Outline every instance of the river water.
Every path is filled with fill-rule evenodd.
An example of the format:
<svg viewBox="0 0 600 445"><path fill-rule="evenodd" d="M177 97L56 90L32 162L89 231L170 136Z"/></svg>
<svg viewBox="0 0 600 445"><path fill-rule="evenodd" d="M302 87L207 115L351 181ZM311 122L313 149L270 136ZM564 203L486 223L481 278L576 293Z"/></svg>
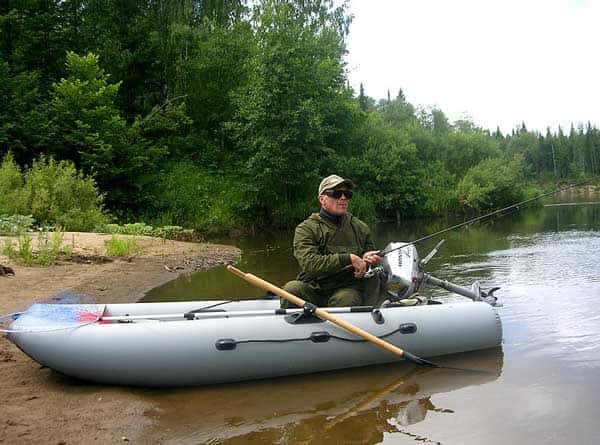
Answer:
<svg viewBox="0 0 600 445"><path fill-rule="evenodd" d="M144 391L143 396L156 405L157 431L166 444L370 444L374 443L397 444L433 443L438 444L600 444L600 214L599 195L582 191L565 193L545 202L548 206L524 209L489 222L445 234L446 243L426 267L429 274L466 286L478 279L484 289L501 285L497 295L503 307L499 309L504 329L502 346L496 349L443 357L435 362L457 367L482 370L486 373L471 373L441 369L423 369L405 363L243 383L162 391ZM223 240L244 249L239 267L280 285L298 273L291 249L291 232L246 240ZM176 280L150 292L144 300L155 301L254 296L262 294L220 268ZM449 221L432 223L408 223L402 227L382 225L375 228L375 238L380 249L389 242L416 239L453 223ZM431 294L440 299L462 299L434 289ZM418 246L423 257L439 239Z"/></svg>

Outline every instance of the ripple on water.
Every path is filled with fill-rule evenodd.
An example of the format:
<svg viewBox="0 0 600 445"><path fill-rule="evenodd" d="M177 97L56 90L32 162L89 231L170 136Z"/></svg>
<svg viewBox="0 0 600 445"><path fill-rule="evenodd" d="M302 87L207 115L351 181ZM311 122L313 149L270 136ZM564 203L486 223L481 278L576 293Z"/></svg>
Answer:
<svg viewBox="0 0 600 445"><path fill-rule="evenodd" d="M494 285L503 286L497 294L504 305L500 310L504 326L504 342L507 349L530 354L549 355L557 359L566 359L576 366L600 366L600 300L600 233L596 232L568 231L570 232L542 233L527 237L513 236L509 238L511 248L491 252L485 255L477 254L462 259L462 264L442 265L443 273L463 282L481 281L485 288Z"/></svg>

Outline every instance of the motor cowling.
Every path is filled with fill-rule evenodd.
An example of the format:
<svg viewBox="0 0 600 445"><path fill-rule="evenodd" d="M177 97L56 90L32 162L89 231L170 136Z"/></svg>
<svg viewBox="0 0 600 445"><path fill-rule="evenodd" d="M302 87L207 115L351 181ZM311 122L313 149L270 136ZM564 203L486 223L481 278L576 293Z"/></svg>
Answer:
<svg viewBox="0 0 600 445"><path fill-rule="evenodd" d="M384 257L382 264L385 280L385 286L389 293L393 295L395 299L400 299L408 297L418 290L422 281L423 275L419 267L419 256L417 250L414 245L401 242L392 242L386 246L383 250L388 252Z"/></svg>

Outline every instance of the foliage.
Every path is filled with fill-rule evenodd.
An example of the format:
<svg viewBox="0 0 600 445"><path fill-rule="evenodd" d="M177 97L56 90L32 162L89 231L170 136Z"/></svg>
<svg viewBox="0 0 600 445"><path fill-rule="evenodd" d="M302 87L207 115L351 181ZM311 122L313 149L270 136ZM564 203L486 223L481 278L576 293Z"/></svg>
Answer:
<svg viewBox="0 0 600 445"><path fill-rule="evenodd" d="M94 230L114 234L122 234L140 236L149 236L167 239L177 239L190 236L190 231L180 226L169 226L155 227L143 223L121 224L107 224L103 226L99 226Z"/></svg>
<svg viewBox="0 0 600 445"><path fill-rule="evenodd" d="M34 255L33 254L32 241L28 234L20 234L18 240L18 248L16 252L16 259L22 262L27 265L33 264Z"/></svg>
<svg viewBox="0 0 600 445"><path fill-rule="evenodd" d="M30 162L40 148L40 141L44 139L45 121L40 104L42 93L40 86L40 78L39 73L32 71L24 71L13 74L9 65L0 57L0 102L2 106L0 110L0 156L9 152L13 153L18 163Z"/></svg>
<svg viewBox="0 0 600 445"><path fill-rule="evenodd" d="M22 194L20 213L30 212L38 223L44 225L58 225L72 231L84 231L93 229L97 225L106 221L106 217L102 210L102 197L99 193L94 180L77 171L72 163L65 161L56 162L51 158L40 157L24 174L24 184Z"/></svg>
<svg viewBox="0 0 600 445"><path fill-rule="evenodd" d="M32 215L0 215L0 235L16 235L20 233L27 232L31 230L33 226L34 220Z"/></svg>
<svg viewBox="0 0 600 445"><path fill-rule="evenodd" d="M421 210L423 215L433 214L434 215L440 215L450 209L456 209L456 195L453 176L447 170L444 163L438 160L424 165L422 170L423 186L422 192L423 194L423 201L421 204Z"/></svg>
<svg viewBox="0 0 600 445"><path fill-rule="evenodd" d="M442 158L448 171L456 176L461 177L467 172L470 167L478 164L485 159L498 158L501 154L499 144L481 131L453 132L448 134L447 138L448 144Z"/></svg>
<svg viewBox="0 0 600 445"><path fill-rule="evenodd" d="M349 86L344 58L350 21L347 2L324 0L191 1L91 0L85 2L52 0L47 2L13 1L0 5L0 103L0 215L31 215L41 225L61 225L70 230L87 230L107 225L109 210L117 221L143 221L153 229L119 226L115 233L138 230L169 238L183 236L177 227L190 227L206 234L245 228L294 225L316 209L315 191L321 178L334 172L352 178L358 185L350 210L364 219L401 219L488 208L511 201L532 183L596 177L600 172L600 131L591 124L541 134L529 131L524 123L507 135L478 128L467 115L452 123L440 108L416 108L401 91L378 101L366 95L370 85L361 85L357 95ZM500 171L521 182L509 188Z"/></svg>
<svg viewBox="0 0 600 445"><path fill-rule="evenodd" d="M123 234L141 236L143 235L148 236L152 236L154 228L151 226L144 223L134 223L130 224L126 224L122 225L116 224L108 224L102 227L97 228L96 230L108 233L115 234Z"/></svg>
<svg viewBox="0 0 600 445"><path fill-rule="evenodd" d="M11 238L4 239L4 245L2 253L10 258L22 264L30 266L35 264L45 266L55 264L60 257L70 258L72 251L71 247L62 245L64 233L61 228L58 228L51 232L40 230L38 233L36 249L34 249L31 235L26 232L20 232L17 237L16 242Z"/></svg>
<svg viewBox="0 0 600 445"><path fill-rule="evenodd" d="M422 168L417 156L417 148L408 138L405 133L387 124L379 114L371 114L360 129L367 137L363 153L360 157L338 159L339 165L337 170L354 179L363 193L371 198L376 214L386 218L403 219L419 214L423 198L423 188L418 174Z"/></svg>
<svg viewBox="0 0 600 445"><path fill-rule="evenodd" d="M520 159L509 159L495 158L485 160L470 169L458 184L457 193L460 204L466 209L477 211L503 207L522 200L524 195L522 164Z"/></svg>
<svg viewBox="0 0 600 445"><path fill-rule="evenodd" d="M5 158L0 169L0 213L12 215L29 214L41 225L58 225L64 227L68 230L92 230L96 224L106 223L107 218L102 209L102 197L99 193L94 180L77 171L71 162L63 161L57 162L50 158L43 157L33 162L33 166L22 173L9 153Z"/></svg>
<svg viewBox="0 0 600 445"><path fill-rule="evenodd" d="M342 57L345 51L344 42L348 21L343 5L335 9L332 1L310 2L283 2L275 0L265 0L256 7L253 18L256 42L255 56L251 64L248 83L236 94L236 113L229 126L243 155L242 171L248 186L244 191L245 198L254 213L252 217L273 222L270 217L279 210L307 196L304 185L317 179L318 161L332 152L332 141L337 135L336 121L338 113L345 113L343 88L344 81Z"/></svg>
<svg viewBox="0 0 600 445"><path fill-rule="evenodd" d="M67 77L52 85L51 99L48 107L49 119L49 142L53 154L60 159L71 159L87 174L93 174L100 188L109 191L107 198L110 205L130 206L129 195L133 193L139 193L142 186L146 184L148 176L156 171L156 164L167 150L160 137L154 144L148 144L143 133L148 130L140 122L130 127L116 106L116 100L120 83L109 83L109 76L99 66L98 56L91 53L81 56L69 51L66 63ZM177 131L177 124L171 121L186 118L181 116L181 109L167 107L161 115L167 115L163 126L173 124Z"/></svg>
<svg viewBox="0 0 600 445"><path fill-rule="evenodd" d="M13 155L9 152L4 158L0 167L0 214L18 214L20 211L19 205L22 200L23 182L23 178L21 170L15 161Z"/></svg>
<svg viewBox="0 0 600 445"><path fill-rule="evenodd" d="M155 221L158 226L179 225L192 228L204 233L213 231L226 232L241 225L240 212L244 211L244 201L242 196L244 192L244 186L239 179L225 175L216 175L203 170L189 163L181 163L172 164L157 178L156 191L156 197L153 205L156 213L161 215Z"/></svg>
<svg viewBox="0 0 600 445"><path fill-rule="evenodd" d="M50 237L48 232L42 231L38 231L38 245L37 264L44 265L49 265L54 264L61 255L61 254L67 257L70 257L72 253L72 249L68 246L63 246L62 242L64 234L61 228L59 227L50 233Z"/></svg>
<svg viewBox="0 0 600 445"><path fill-rule="evenodd" d="M133 255L139 253L142 249L138 244L135 236L119 237L112 235L111 239L105 241L106 255L112 257L117 257L128 256Z"/></svg>

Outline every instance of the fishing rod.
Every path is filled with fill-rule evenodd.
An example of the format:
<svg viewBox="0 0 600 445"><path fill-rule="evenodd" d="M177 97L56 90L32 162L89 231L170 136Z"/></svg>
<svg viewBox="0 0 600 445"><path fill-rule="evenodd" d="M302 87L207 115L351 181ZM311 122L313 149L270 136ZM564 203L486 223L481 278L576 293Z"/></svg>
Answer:
<svg viewBox="0 0 600 445"><path fill-rule="evenodd" d="M378 256L383 257L390 253L435 237L458 228L475 223L489 217L514 208L517 208L531 202L550 195L584 185L596 179L592 178L587 180L564 187L555 189L549 192L546 192L536 196L486 214L463 222L444 229L409 242L393 246L388 249L384 249L377 252ZM349 264L341 269L324 275L317 278L318 280L329 279L353 269L353 265ZM429 255L422 261L423 265L438 251L442 243L438 243ZM368 269L372 271L375 269ZM464 293L458 292L464 295Z"/></svg>
<svg viewBox="0 0 600 445"><path fill-rule="evenodd" d="M378 252L378 256L384 257L383 256L389 253L403 248L410 245L414 245L421 242L435 237L442 234L479 221L502 212L515 208L518 208L528 203L550 195L584 185L592 181L594 179L590 179L585 181L573 184L563 188L558 188L552 191L540 194L534 197L491 212L489 213L452 226L434 233L404 244L395 247L386 251L385 249Z"/></svg>

